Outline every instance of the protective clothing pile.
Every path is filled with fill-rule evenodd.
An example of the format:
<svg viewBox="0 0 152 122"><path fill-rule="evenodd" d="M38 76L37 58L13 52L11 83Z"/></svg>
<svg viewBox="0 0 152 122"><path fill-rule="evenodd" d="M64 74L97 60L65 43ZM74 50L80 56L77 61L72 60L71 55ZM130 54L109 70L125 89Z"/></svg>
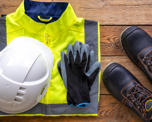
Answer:
<svg viewBox="0 0 152 122"><path fill-rule="evenodd" d="M61 53L61 60L58 64L58 69L62 78L64 82L64 84L67 90L67 100L69 105L72 105L78 107L84 107L89 104L90 104L90 90L92 85L97 77L98 74L100 69L100 64L99 62L94 60L94 52L93 50L89 51L88 45L80 43L77 41L73 47L70 43L67 49L67 56L64 52L63 50Z"/></svg>
<svg viewBox="0 0 152 122"><path fill-rule="evenodd" d="M2 50L6 47L10 45L13 40L19 37L27 37L32 38L37 40L51 50L54 60L51 77L50 84L47 90L45 95L37 105L27 111L14 115L17 116L65 116L97 116L99 99L100 87L100 74L98 74L94 81L91 78L84 82L85 84L89 83L89 87L84 88L87 89L85 94L82 95L88 98L82 99L82 97L76 97L78 101L77 101L73 98L67 101L67 91L69 96L69 88L67 85L68 91L62 81L69 83L69 79L66 81L64 77L67 75L65 74L61 78L57 65L61 58L61 51L67 52L67 48L69 44L73 45L77 40L83 44L87 44L89 49L94 51L94 62L100 62L100 34L99 23L95 21L89 20L82 18L78 18L75 14L73 9L69 3L65 2L41 2L29 0L23 0L22 2L15 12L9 14L0 18L0 50ZM93 77L89 73L94 71L93 67L90 67L83 73L89 78ZM74 101L70 103L75 106L79 105L79 103L91 103L87 105L82 109L80 104L80 107L74 107L67 104L70 101ZM74 74L72 71L69 77L74 77L79 80L79 78L75 76L77 75L82 75L79 73L79 69L75 69L78 74ZM9 116L9 113L0 111L0 116ZM26 59L23 59L22 62L26 62ZM31 51L27 47L25 50ZM72 53L73 57L76 53ZM77 89L79 82L75 88ZM85 56L87 56L91 53L90 52ZM42 89L40 91L44 92ZM89 60L89 57L86 58ZM39 71L37 70L35 73ZM73 96L73 90L72 93Z"/></svg>

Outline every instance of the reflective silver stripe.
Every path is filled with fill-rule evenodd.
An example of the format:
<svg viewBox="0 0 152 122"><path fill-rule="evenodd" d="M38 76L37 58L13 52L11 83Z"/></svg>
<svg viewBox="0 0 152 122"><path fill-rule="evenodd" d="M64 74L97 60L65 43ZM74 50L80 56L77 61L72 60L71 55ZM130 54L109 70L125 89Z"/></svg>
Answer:
<svg viewBox="0 0 152 122"><path fill-rule="evenodd" d="M4 16L0 18L0 51L6 47L6 16Z"/></svg>
<svg viewBox="0 0 152 122"><path fill-rule="evenodd" d="M77 114L97 114L98 108L98 76L91 89L90 95L91 97L91 104L87 106L89 107L83 108L72 107L66 104L42 104L40 103L30 110L19 114L33 114L31 115L38 114L51 115L55 115L70 114L68 115ZM95 59L98 60L98 23L93 21L85 20L85 43L89 45L91 49L95 51ZM0 113L2 115L8 115L8 114L1 112Z"/></svg>
<svg viewBox="0 0 152 122"><path fill-rule="evenodd" d="M88 44L90 49L93 50L94 50L95 54L95 58L97 62L98 60L98 23L95 21L85 20L85 43Z"/></svg>
<svg viewBox="0 0 152 122"><path fill-rule="evenodd" d="M98 22L89 20L85 20L85 43L89 45L90 50L93 50L95 54L95 60L98 61ZM91 88L90 94L91 98L91 103L92 103L89 110L93 109L94 111L92 112L97 113L98 111L98 100L99 84L99 76L97 76L97 77Z"/></svg>

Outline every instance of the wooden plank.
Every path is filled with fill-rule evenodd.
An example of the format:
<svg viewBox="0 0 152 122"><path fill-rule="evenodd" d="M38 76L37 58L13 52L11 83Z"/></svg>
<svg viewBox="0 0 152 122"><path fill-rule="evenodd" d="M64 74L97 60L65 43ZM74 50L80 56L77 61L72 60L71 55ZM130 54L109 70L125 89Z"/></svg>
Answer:
<svg viewBox="0 0 152 122"><path fill-rule="evenodd" d="M16 1L12 0L0 0L0 15L3 14L8 14L14 12L21 2L23 0L14 0Z"/></svg>
<svg viewBox="0 0 152 122"><path fill-rule="evenodd" d="M5 122L17 122L15 121L24 122L79 122L77 121L82 122L116 122L142 122L140 118L133 112L128 108L126 107L110 95L103 95L102 94L101 99L98 112L98 117L8 117L0 118L0 121Z"/></svg>
<svg viewBox="0 0 152 122"><path fill-rule="evenodd" d="M108 0L44 0L47 1L65 1L70 2L76 13L78 17L85 17L83 18L99 21L103 25L122 25L141 24L146 25L152 23L152 9L151 4L152 6L152 1L150 0L139 0L141 1L133 0L129 0L131 1L125 0L114 0L116 1ZM0 0L0 14L7 14L16 10L16 9L22 0ZM39 1L44 1L42 0L36 0Z"/></svg>
<svg viewBox="0 0 152 122"><path fill-rule="evenodd" d="M112 96L108 95L102 95L100 99L100 103L98 112L99 118L105 122L141 122L140 118L133 112L128 108L121 103Z"/></svg>
<svg viewBox="0 0 152 122"><path fill-rule="evenodd" d="M145 75L137 66L132 63L130 59L126 56L102 56L101 59L101 71L103 72L104 69L106 65L112 62L114 62L118 63L122 65L126 68L138 79L139 79L140 82L147 88L151 90L152 90L152 85ZM109 93L105 87L102 80L101 81L101 94L109 94Z"/></svg>
<svg viewBox="0 0 152 122"><path fill-rule="evenodd" d="M104 56L119 56L126 55L123 51L120 41L120 36L123 30L129 26L100 26L100 35L101 45L100 43L101 47L101 55ZM140 27L144 30L149 34L152 36L152 26L138 26Z"/></svg>
<svg viewBox="0 0 152 122"><path fill-rule="evenodd" d="M87 19L96 20L101 22L101 25L129 25L133 24L148 25L152 23L152 17L151 19L152 14L150 11L152 10L151 6L152 2L151 0L139 0L141 1L134 0L130 1L126 0L117 0L113 1L109 0L58 0L60 1L66 1L70 2L76 13L78 17L83 17ZM116 122L120 121L127 122L142 122L137 115L130 110L115 99L111 96L104 86L101 80L101 93L99 109L99 117L8 117L0 118L0 121L5 122L14 122L18 121L25 122L40 122L44 121L51 122L65 122L69 121L76 122L74 121L86 122L84 121L93 122L91 121ZM149 82L143 72L138 69L128 58L122 50L119 37L122 30L123 30L128 26L101 26L101 51L102 55L101 59L102 65L102 72L106 65L110 62L115 62L119 63L123 65L128 69L140 80L143 85L152 90L151 84ZM0 14L7 14L16 10L16 9L22 0L0 0ZM152 26L140 26L145 30L152 36ZM44 0L47 1L59 1L57 0Z"/></svg>

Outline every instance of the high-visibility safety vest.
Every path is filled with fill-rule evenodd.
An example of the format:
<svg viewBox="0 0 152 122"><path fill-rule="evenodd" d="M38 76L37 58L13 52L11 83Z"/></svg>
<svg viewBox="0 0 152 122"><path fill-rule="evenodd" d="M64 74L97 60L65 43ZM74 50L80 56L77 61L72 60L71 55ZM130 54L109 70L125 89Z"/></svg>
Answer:
<svg viewBox="0 0 152 122"><path fill-rule="evenodd" d="M51 83L48 89L46 94L43 98L40 103L30 110L23 113L17 114L14 116L74 116L97 116L98 104L99 100L100 80L100 75L96 79L92 87L90 92L91 102L86 108L80 108L74 107L67 105L66 96L67 92L63 82L58 72L57 65L61 58L60 51L66 51L67 47L70 43L73 44L78 40L89 45L90 48L95 51L95 60L100 61L100 40L99 23L94 21L86 20L83 18L77 18L70 4L66 2L39 2L27 0L24 0L14 13L9 14L0 18L0 48L1 50L13 40L17 37L24 36L31 37L36 39L40 41L50 48L54 56L54 61ZM12 116L12 115L0 112L0 116Z"/></svg>

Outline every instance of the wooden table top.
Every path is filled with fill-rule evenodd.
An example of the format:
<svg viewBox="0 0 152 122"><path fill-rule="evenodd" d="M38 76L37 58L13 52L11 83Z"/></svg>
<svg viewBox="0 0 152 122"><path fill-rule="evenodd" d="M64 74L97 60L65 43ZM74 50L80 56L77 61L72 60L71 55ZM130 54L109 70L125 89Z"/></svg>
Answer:
<svg viewBox="0 0 152 122"><path fill-rule="evenodd" d="M82 17L86 19L97 20L95 21L100 21L101 45L101 65L102 63L101 69L102 71L107 64L111 62L116 62L121 64L131 71L141 82L144 86L152 90L152 86L142 71L137 68L130 60L125 54L121 47L120 40L120 35L123 30L127 27L131 25L138 25L146 31L152 36L152 1L150 0L40 0L43 1L65 1L70 2L76 13L78 17ZM78 121L83 122L87 121L88 122L126 122L142 122L140 118L133 112L118 101L108 92L103 84L103 82L101 79L101 86L100 103L98 113L98 117L1 117L0 122L13 122L11 121L18 122L16 121L23 122L61 122L74 122ZM7 14L15 11L18 6L22 0L0 0L0 14Z"/></svg>

